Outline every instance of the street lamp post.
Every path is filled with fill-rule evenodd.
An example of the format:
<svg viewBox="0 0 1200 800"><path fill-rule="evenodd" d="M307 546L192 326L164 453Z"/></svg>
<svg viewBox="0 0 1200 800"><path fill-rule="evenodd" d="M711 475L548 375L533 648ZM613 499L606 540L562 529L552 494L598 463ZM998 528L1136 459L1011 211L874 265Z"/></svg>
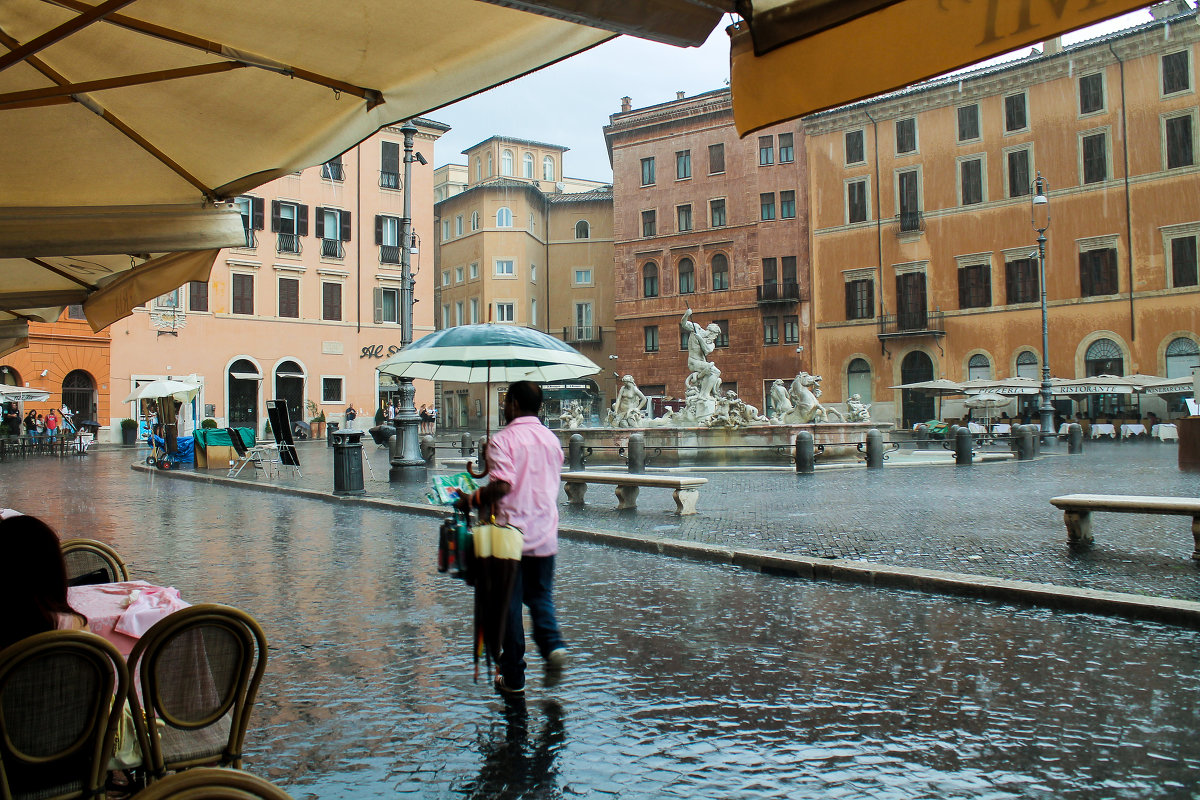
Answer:
<svg viewBox="0 0 1200 800"><path fill-rule="evenodd" d="M401 285L400 309L401 319L401 348L407 347L413 340L413 316L415 279L411 267L412 240L411 193L412 162L416 160L423 164L427 163L419 153L414 153L414 140L417 129L409 120L400 127L403 138L403 162L404 166L402 192L403 202L403 214L400 227ZM405 468L426 466L419 449L419 427L420 419L414 404L415 388L411 378L399 378L400 407L395 418L397 434L400 438L400 453L391 457L389 479L394 480L403 476Z"/></svg>
<svg viewBox="0 0 1200 800"><path fill-rule="evenodd" d="M1050 212L1047 194L1048 183L1038 170L1034 183L1031 204L1031 223L1037 234L1041 315L1042 351L1042 375L1039 410L1042 442L1046 442L1053 435L1054 413L1048 357L1048 330L1045 255L1046 238L1045 234L1050 222Z"/></svg>

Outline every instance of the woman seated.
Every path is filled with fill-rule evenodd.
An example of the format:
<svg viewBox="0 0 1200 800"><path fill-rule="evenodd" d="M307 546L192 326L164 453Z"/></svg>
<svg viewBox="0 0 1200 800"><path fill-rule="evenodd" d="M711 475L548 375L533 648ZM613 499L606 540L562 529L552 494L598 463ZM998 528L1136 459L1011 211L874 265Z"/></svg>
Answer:
<svg viewBox="0 0 1200 800"><path fill-rule="evenodd" d="M74 630L86 628L87 619L69 605L67 594L67 575L58 536L47 524L32 516L18 515L0 519L0 549L7 554L5 560L10 567L7 578L0 582L0 606L5 609L5 623L0 630L0 650L29 636L46 631L60 629Z"/></svg>

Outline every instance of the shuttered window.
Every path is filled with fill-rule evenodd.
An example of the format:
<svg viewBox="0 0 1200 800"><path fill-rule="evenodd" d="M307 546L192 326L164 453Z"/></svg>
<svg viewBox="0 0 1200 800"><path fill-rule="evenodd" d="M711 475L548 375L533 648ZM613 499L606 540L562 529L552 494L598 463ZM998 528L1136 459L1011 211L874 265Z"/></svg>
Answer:
<svg viewBox="0 0 1200 800"><path fill-rule="evenodd" d="M280 278L278 282L278 316L285 318L299 318L299 279Z"/></svg>
<svg viewBox="0 0 1200 800"><path fill-rule="evenodd" d="M232 313L249 315L254 313L254 280L253 275L233 273L231 277L232 295Z"/></svg>
<svg viewBox="0 0 1200 800"><path fill-rule="evenodd" d="M1079 254L1081 297L1087 297L1114 294L1118 292L1117 249L1112 248L1087 251Z"/></svg>
<svg viewBox="0 0 1200 800"><path fill-rule="evenodd" d="M342 317L342 287L341 283L322 282L322 320L340 321Z"/></svg>

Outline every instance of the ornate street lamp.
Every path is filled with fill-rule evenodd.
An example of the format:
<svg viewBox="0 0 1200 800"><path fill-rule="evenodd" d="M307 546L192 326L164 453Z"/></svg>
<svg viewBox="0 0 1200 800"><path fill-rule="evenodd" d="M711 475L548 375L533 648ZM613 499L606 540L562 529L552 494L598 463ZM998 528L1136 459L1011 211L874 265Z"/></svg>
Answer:
<svg viewBox="0 0 1200 800"><path fill-rule="evenodd" d="M1054 426L1054 415L1048 358L1048 331L1045 260L1046 231L1050 222L1050 211L1048 197L1048 183L1038 170L1032 186L1031 211L1031 223L1037 234L1041 312L1042 352L1042 375L1039 412L1040 416L1041 435L1043 442L1055 435Z"/></svg>

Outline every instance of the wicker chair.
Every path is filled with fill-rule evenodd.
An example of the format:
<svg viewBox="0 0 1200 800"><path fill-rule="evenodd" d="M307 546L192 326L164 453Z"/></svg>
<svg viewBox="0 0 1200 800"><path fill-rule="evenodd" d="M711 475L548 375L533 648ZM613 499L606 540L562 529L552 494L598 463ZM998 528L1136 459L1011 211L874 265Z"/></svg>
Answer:
<svg viewBox="0 0 1200 800"><path fill-rule="evenodd" d="M106 544L98 540L82 538L75 538L63 542L61 548L67 571L68 584L74 586L80 585L129 581L129 576L126 566L116 551Z"/></svg>
<svg viewBox="0 0 1200 800"><path fill-rule="evenodd" d="M291 796L270 782L241 770L198 767L181 773L174 774L154 783L134 796L133 800L224 800L251 800L256 797L265 800L292 800Z"/></svg>
<svg viewBox="0 0 1200 800"><path fill-rule="evenodd" d="M123 658L114 646L95 634L78 631L49 631L21 640L0 653L0 796L6 800L57 800L90 799L104 794L105 779L128 690L128 675Z"/></svg>
<svg viewBox="0 0 1200 800"><path fill-rule="evenodd" d="M255 620L240 610L217 604L202 604L179 610L154 625L139 641L128 658L130 672L140 689L140 697L131 696L147 776L151 781L164 777L166 773L204 765L241 767L241 752L250 713L266 665L266 636ZM147 725L147 719L157 719L159 723Z"/></svg>

